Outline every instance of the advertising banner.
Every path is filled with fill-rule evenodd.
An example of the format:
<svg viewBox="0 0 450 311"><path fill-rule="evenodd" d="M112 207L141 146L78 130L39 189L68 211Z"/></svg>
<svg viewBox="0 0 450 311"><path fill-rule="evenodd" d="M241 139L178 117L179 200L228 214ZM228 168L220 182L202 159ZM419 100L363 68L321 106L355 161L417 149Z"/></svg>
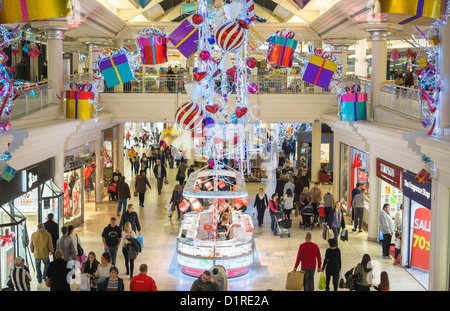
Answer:
<svg viewBox="0 0 450 311"><path fill-rule="evenodd" d="M413 230L412 231L410 265L417 268L428 271L429 269L429 261L430 241L431 221L430 223L431 215L431 210L425 207L421 207L419 203L414 202L411 209L412 223Z"/></svg>

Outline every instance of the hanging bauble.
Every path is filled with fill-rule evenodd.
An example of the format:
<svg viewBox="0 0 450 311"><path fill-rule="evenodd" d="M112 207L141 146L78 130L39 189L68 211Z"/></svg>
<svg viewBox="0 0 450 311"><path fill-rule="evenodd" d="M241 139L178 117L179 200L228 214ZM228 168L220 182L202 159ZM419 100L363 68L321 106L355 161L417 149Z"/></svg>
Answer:
<svg viewBox="0 0 450 311"><path fill-rule="evenodd" d="M234 76L236 73L236 67L234 66L226 70L227 75Z"/></svg>
<svg viewBox="0 0 450 311"><path fill-rule="evenodd" d="M207 119L206 117L204 121L203 121L206 128L213 128L215 124L215 122L213 118L209 117L207 117Z"/></svg>
<svg viewBox="0 0 450 311"><path fill-rule="evenodd" d="M233 51L237 49L243 45L244 39L245 30L242 26L237 23L233 21L228 21L223 23L215 30L214 37L218 46L224 51Z"/></svg>
<svg viewBox="0 0 450 311"><path fill-rule="evenodd" d="M249 68L255 68L257 65L258 64L256 59L254 57L251 57L247 58L247 59L246 63Z"/></svg>
<svg viewBox="0 0 450 311"><path fill-rule="evenodd" d="M238 119L236 113L233 113L230 117L231 122L233 123L237 123L238 121Z"/></svg>
<svg viewBox="0 0 450 311"><path fill-rule="evenodd" d="M235 112L235 114L237 118L241 118L243 116L247 113L248 109L247 107L236 107Z"/></svg>
<svg viewBox="0 0 450 311"><path fill-rule="evenodd" d="M198 82L199 82L206 77L207 73L208 72L203 72L196 71L193 75L195 80Z"/></svg>
<svg viewBox="0 0 450 311"><path fill-rule="evenodd" d="M197 25L200 25L203 21L203 16L201 14L197 13L192 16L192 22Z"/></svg>
<svg viewBox="0 0 450 311"><path fill-rule="evenodd" d="M206 105L205 108L207 111L214 114L219 110L220 106L216 104L212 104L214 105Z"/></svg>
<svg viewBox="0 0 450 311"><path fill-rule="evenodd" d="M199 55L200 59L204 61L206 61L210 59L211 55L209 51L205 50L204 50L200 52Z"/></svg>
<svg viewBox="0 0 450 311"><path fill-rule="evenodd" d="M212 37L208 38L208 40L209 44L214 45L215 43L215 38L213 37Z"/></svg>
<svg viewBox="0 0 450 311"><path fill-rule="evenodd" d="M192 102L188 102L179 107L176 111L175 118L176 122L182 130L189 131L193 130L202 125L203 118L203 114L201 108L198 104Z"/></svg>
<svg viewBox="0 0 450 311"><path fill-rule="evenodd" d="M251 83L248 85L248 89L249 93L254 94L258 91L258 85L255 83Z"/></svg>

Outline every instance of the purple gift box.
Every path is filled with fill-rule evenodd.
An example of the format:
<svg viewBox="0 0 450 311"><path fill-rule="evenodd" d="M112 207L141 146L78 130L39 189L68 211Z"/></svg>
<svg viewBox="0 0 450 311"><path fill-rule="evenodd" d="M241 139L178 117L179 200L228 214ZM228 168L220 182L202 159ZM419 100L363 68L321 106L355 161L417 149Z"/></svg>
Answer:
<svg viewBox="0 0 450 311"><path fill-rule="evenodd" d="M193 53L197 50L199 37L197 28L194 27L189 21L185 19L169 36L169 41L187 58Z"/></svg>
<svg viewBox="0 0 450 311"><path fill-rule="evenodd" d="M302 9L312 0L293 0L295 4L296 3L300 8L301 9Z"/></svg>

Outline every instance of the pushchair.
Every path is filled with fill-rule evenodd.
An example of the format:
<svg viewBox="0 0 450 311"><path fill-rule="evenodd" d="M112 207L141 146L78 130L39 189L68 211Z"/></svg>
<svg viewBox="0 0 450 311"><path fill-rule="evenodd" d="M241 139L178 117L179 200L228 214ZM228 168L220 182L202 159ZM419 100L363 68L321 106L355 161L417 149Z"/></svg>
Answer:
<svg viewBox="0 0 450 311"><path fill-rule="evenodd" d="M287 216L283 213L278 213L276 217L276 227L274 231L275 236L276 235L280 235L280 238L284 237L282 236L284 235L288 235L289 238L290 236L290 229L292 225L292 220L286 218Z"/></svg>
<svg viewBox="0 0 450 311"><path fill-rule="evenodd" d="M313 219L314 215L314 211L312 206L308 205L309 206L306 206L301 210L302 222L300 222L300 227L304 226L303 227L305 231L307 227L313 230L314 226Z"/></svg>
<svg viewBox="0 0 450 311"><path fill-rule="evenodd" d="M319 203L318 214L319 222L318 226L322 226L326 221L325 216L324 204L322 202L320 205Z"/></svg>

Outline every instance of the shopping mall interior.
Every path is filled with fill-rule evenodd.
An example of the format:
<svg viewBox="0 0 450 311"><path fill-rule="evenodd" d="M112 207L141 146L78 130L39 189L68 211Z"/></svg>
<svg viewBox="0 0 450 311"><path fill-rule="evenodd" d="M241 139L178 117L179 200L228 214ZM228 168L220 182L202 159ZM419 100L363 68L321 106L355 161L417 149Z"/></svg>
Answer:
<svg viewBox="0 0 450 311"><path fill-rule="evenodd" d="M118 212L118 171L130 189L126 204L133 204L139 224L135 231L141 250L134 261L133 275L138 275L140 264L145 264L159 291L189 291L203 271L211 270L222 291L287 291L287 274L294 270L300 245L309 232L324 261L327 249L325 205L340 203L345 228L335 236L342 257L339 277L346 283L345 273L358 265L367 253L371 260L371 291L380 290L382 272L387 272L389 291L449 291L450 282L450 26L447 22L450 4L447 0L425 1L388 0L214 0L183 1L179 0L51 0L43 1L42 8L21 7L21 14L14 9L13 0L0 1L1 54L0 58L0 285L6 291L15 259L21 256L31 273L30 291L51 291L44 281L40 282L35 254L30 246L40 223L46 223L51 212L59 229L73 225L84 254L77 259L83 262L91 251L99 261L105 249L101 234L114 216L120 224L125 208ZM261 189L270 198L277 193L280 210L275 216L267 207L263 213L255 207ZM115 262L126 291L130 291L130 279L121 245ZM315 267L314 291L325 290L320 281L322 273ZM361 206L354 206L357 185L364 189ZM390 208L386 216L392 232L383 234L386 203ZM291 187L294 205L289 209L285 184ZM173 193L180 187L181 199L171 208ZM70 291L84 291L79 281L70 284ZM311 200L303 193L321 191L317 198ZM158 158L167 173L165 179L162 168L153 171ZM142 175L149 181L140 191ZM312 206L311 217L302 206ZM225 224L224 215L229 215L230 228ZM350 291L345 285L337 291Z"/></svg>

